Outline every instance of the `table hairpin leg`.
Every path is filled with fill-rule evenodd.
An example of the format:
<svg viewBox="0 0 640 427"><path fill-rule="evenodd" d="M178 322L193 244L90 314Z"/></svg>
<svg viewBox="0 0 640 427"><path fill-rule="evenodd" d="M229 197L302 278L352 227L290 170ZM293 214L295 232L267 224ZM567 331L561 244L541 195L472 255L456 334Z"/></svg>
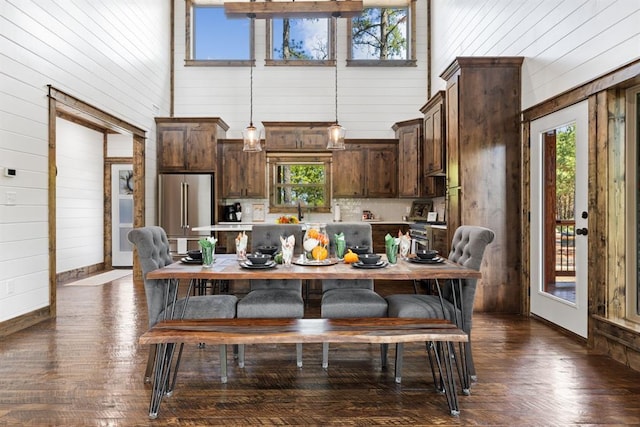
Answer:
<svg viewBox="0 0 640 427"><path fill-rule="evenodd" d="M154 366L154 370L152 384L151 400L149 410L149 417L153 419L157 418L162 399L167 391L173 356L175 348L175 344L170 343L168 344L157 344L156 356Z"/></svg>
<svg viewBox="0 0 640 427"><path fill-rule="evenodd" d="M456 359L456 366L460 380L463 393L466 395L470 395L470 379L467 364L466 355L467 353L466 346L470 345L469 341L462 343L458 343L458 352L455 351L451 351L451 357ZM464 325L462 289L462 279L451 279L450 283L454 309L454 322L458 328L465 330ZM442 294L442 290L438 279L435 279L435 283L442 310L443 318L446 318L444 300ZM456 291L455 286L456 280L458 286ZM460 300L460 304L458 307L458 298ZM458 314L458 308L460 311L460 317Z"/></svg>

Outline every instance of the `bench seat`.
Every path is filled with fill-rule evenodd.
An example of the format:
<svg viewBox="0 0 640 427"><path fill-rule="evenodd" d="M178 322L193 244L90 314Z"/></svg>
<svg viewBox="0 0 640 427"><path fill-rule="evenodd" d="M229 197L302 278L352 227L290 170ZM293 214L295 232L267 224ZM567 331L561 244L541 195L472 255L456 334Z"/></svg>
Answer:
<svg viewBox="0 0 640 427"><path fill-rule="evenodd" d="M149 414L150 418L156 418L161 400L166 391L173 350L176 344L196 344L203 343L213 345L295 343L360 343L383 344L418 342L460 343L468 341L468 335L449 321L442 319L385 318L311 319L261 319L236 318L228 319L166 320L157 323L141 336L139 342L144 345L158 345L158 352L154 369L154 381ZM442 353L437 365L451 414L455 415L459 414L451 361L449 345L441 345Z"/></svg>

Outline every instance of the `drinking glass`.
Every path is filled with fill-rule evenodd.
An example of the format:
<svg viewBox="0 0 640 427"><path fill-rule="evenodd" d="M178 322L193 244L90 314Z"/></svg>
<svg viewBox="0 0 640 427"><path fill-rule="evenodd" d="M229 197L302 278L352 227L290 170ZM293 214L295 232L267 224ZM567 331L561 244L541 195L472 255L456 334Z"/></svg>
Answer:
<svg viewBox="0 0 640 427"><path fill-rule="evenodd" d="M386 247L386 253L387 259L390 264L396 264L397 262L398 245L396 244L387 244Z"/></svg>
<svg viewBox="0 0 640 427"><path fill-rule="evenodd" d="M293 254L294 250L293 246L291 247L283 247L282 249L282 253L283 265L286 267L290 267L292 266Z"/></svg>
<svg viewBox="0 0 640 427"><path fill-rule="evenodd" d="M208 246L206 247L201 247L202 255L202 262L203 268L210 268L213 266L214 260L214 251L215 247L213 246Z"/></svg>

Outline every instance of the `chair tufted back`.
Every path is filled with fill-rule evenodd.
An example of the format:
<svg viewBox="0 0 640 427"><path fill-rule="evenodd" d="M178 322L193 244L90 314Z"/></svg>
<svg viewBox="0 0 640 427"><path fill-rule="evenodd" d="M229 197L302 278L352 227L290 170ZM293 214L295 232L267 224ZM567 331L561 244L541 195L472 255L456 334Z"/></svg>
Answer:
<svg viewBox="0 0 640 427"><path fill-rule="evenodd" d="M372 229L371 224L360 222L346 222L342 223L331 223L327 224L326 229L327 234L330 240L330 253L335 254L335 241L334 236L342 232L345 238L346 247L353 246L368 246L372 252L373 250Z"/></svg>
<svg viewBox="0 0 640 427"><path fill-rule="evenodd" d="M454 234L451 248L448 259L469 268L476 270L480 269L481 264L486 246L493 241L495 235L494 232L487 228L476 226L460 226Z"/></svg>
<svg viewBox="0 0 640 427"><path fill-rule="evenodd" d="M257 224L252 227L251 237L252 247L252 251L256 251L261 246L274 246L281 247L280 237L287 237L291 235L295 235L295 242L294 253L298 254L302 253L302 243L303 237L301 224ZM301 280L297 279L272 279L268 280L251 280L250 283L251 290L270 289L289 289L301 292L302 286Z"/></svg>
<svg viewBox="0 0 640 427"><path fill-rule="evenodd" d="M354 222L347 222L343 223L331 223L327 224L326 229L327 234L330 240L330 253L335 254L335 234L343 233L345 238L346 247L353 246L368 246L372 252L373 250L372 228L370 223ZM359 279L355 280L351 279L347 280L343 279L328 279L322 281L323 292L331 289L340 288L374 289L373 280L369 279Z"/></svg>
<svg viewBox="0 0 640 427"><path fill-rule="evenodd" d="M448 259L469 268L476 270L480 270L486 246L494 240L495 234L491 229L478 226L460 226L455 231ZM477 279L465 279L462 289L462 301L464 309L462 314L465 322L465 329L468 333L471 329L471 321L476 290ZM452 302L453 302L452 288L446 285L442 290L443 297ZM455 298L459 299L461 297L457 294Z"/></svg>
<svg viewBox="0 0 640 427"><path fill-rule="evenodd" d="M295 235L295 244L294 253L302 253L302 242L303 236L301 224L257 224L252 226L251 239L252 251L256 251L259 246L274 246L281 247L280 237L287 237L291 235Z"/></svg>
<svg viewBox="0 0 640 427"><path fill-rule="evenodd" d="M149 321L149 327L153 326L159 319L161 313L165 307L165 287L162 280L147 280L146 276L149 272L172 263L173 260L170 254L170 248L167 236L163 228L156 226L149 226L131 230L128 234L128 240L136 247L141 268L143 274Z"/></svg>

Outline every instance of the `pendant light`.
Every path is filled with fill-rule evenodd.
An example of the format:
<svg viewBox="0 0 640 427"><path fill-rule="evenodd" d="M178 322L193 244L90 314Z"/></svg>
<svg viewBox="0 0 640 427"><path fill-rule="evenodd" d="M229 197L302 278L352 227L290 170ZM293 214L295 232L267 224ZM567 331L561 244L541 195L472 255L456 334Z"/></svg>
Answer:
<svg viewBox="0 0 640 427"><path fill-rule="evenodd" d="M335 123L328 127L328 141L327 150L345 150L345 138L346 130L339 124L338 119L338 85L337 62L336 58L335 73Z"/></svg>
<svg viewBox="0 0 640 427"><path fill-rule="evenodd" d="M243 151L248 152L258 152L262 151L260 140L260 130L255 127L252 120L253 120L253 64L254 60L252 58L250 69L250 124L244 129L243 134L243 139L244 143L243 147ZM252 24L254 18L252 16Z"/></svg>

